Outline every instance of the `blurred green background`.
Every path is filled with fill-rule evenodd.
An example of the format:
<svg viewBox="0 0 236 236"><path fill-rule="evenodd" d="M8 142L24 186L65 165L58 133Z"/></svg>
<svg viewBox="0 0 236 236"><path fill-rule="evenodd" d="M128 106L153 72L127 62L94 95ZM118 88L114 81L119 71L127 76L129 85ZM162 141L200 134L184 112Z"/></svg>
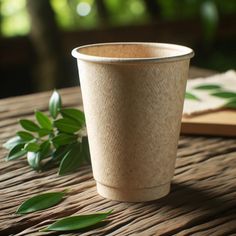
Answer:
<svg viewBox="0 0 236 236"><path fill-rule="evenodd" d="M230 0L225 1L219 0L16 0L0 0L0 72L2 83L0 90L0 97L5 97L46 90L77 85L77 70L75 61L70 55L70 51L75 47L83 44L90 43L116 41L145 41L177 43L192 47L196 54L192 64L199 67L222 71L236 67L236 0Z"/></svg>

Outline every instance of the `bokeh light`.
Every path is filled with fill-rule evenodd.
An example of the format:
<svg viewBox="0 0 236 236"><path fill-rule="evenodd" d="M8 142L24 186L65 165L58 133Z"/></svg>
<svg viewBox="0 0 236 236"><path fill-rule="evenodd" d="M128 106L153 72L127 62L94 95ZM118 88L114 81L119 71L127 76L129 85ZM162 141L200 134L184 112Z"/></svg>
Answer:
<svg viewBox="0 0 236 236"><path fill-rule="evenodd" d="M80 2L77 6L76 10L78 14L78 15L83 16L87 16L91 11L91 7L89 3L85 2Z"/></svg>

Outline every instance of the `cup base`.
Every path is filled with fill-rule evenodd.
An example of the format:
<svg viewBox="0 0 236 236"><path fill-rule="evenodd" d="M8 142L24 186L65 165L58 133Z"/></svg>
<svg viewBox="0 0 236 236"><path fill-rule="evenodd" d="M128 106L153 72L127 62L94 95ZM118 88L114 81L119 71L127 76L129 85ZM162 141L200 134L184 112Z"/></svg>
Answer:
<svg viewBox="0 0 236 236"><path fill-rule="evenodd" d="M96 182L97 186L97 191L102 197L114 200L126 202L142 202L156 200L161 198L165 196L169 193L170 189L170 183L165 184L158 186L150 188L130 189L126 188L126 189L115 188L108 186L102 184L98 182Z"/></svg>

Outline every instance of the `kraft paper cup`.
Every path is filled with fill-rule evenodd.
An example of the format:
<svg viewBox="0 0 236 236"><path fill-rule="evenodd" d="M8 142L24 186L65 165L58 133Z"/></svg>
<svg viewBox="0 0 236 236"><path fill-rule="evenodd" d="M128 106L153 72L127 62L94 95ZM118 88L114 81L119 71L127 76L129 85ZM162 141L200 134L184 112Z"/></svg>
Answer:
<svg viewBox="0 0 236 236"><path fill-rule="evenodd" d="M135 202L148 201L161 198L169 193L171 181L174 171L181 120L185 90L189 67L190 58L194 55L192 49L183 46L158 43L107 43L101 44L88 45L76 48L72 51L72 55L77 58L82 95L86 120L92 163L93 174L96 181L98 193L103 197L115 200Z"/></svg>

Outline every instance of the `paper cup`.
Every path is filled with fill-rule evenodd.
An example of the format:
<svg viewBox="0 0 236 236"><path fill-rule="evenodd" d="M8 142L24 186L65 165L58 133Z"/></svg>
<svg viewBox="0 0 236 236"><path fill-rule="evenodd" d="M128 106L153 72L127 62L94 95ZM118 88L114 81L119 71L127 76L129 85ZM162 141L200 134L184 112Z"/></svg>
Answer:
<svg viewBox="0 0 236 236"><path fill-rule="evenodd" d="M91 155L93 174L96 181L98 193L103 197L115 200L135 202L148 201L160 198L168 194L170 190L170 184L174 171L181 120L185 90L189 67L190 58L193 57L193 51L189 48L177 45L156 43L106 43L100 44L88 45L76 48L72 51L72 55L77 58L81 88Z"/></svg>

